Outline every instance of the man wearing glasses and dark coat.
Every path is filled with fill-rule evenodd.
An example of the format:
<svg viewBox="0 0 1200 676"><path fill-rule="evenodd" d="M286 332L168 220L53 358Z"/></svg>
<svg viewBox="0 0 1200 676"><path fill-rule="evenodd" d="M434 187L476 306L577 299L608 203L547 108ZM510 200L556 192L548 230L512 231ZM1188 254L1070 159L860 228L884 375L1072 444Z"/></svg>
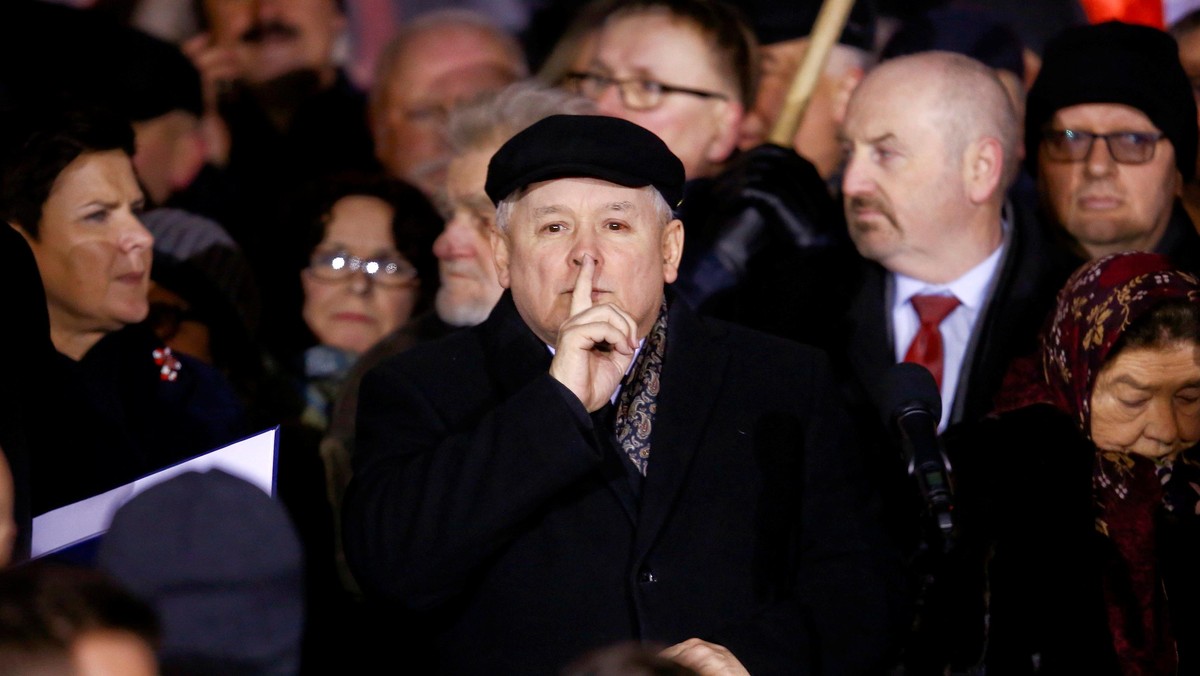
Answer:
<svg viewBox="0 0 1200 676"><path fill-rule="evenodd" d="M1117 251L1138 250L1165 254L1185 270L1200 271L1200 236L1178 199L1184 181L1193 178L1197 148L1196 106L1188 79L1180 63L1176 42L1161 30L1115 22L1069 29L1048 44L1043 65L1028 98L1025 125L1026 165L1036 175L1042 214L1047 225L1081 254L1092 260Z"/></svg>

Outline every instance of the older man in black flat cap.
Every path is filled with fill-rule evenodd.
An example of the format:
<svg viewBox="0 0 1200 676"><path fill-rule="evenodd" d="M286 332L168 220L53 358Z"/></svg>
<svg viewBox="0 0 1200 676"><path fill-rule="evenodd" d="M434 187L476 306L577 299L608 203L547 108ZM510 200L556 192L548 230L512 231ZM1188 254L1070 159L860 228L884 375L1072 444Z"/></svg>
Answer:
<svg viewBox="0 0 1200 676"><path fill-rule="evenodd" d="M1036 175L1043 216L1072 242L1078 252L1094 259L1117 251L1138 250L1166 254L1183 268L1200 272L1200 239L1179 200L1183 184L1195 174L1198 135L1196 105L1173 38L1158 29L1115 22L1069 29L1048 44L1042 68L1027 100L1025 136L1027 166Z"/></svg>
<svg viewBox="0 0 1200 676"><path fill-rule="evenodd" d="M682 192L683 166L656 136L630 122L602 116L555 116L534 124L501 147L488 166L487 193L498 205L495 262L506 293L484 324L404 353L367 375L361 393L358 458L345 509L348 559L364 589L420 613L432 634L440 673L551 674L588 649L631 639L669 647L663 653L703 674L772 673L873 673L890 655L898 613L895 559L882 540L869 487L824 357L816 351L729 325L701 320L663 288L675 278L684 232L669 208Z"/></svg>

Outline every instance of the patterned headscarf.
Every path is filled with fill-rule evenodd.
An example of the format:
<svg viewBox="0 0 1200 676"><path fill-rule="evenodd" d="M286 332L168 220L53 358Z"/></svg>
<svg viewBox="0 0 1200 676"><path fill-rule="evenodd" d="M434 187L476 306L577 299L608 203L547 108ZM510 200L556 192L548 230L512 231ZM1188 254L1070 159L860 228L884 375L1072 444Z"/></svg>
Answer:
<svg viewBox="0 0 1200 676"><path fill-rule="evenodd" d="M1041 358L1047 401L1072 416L1085 436L1090 439L1090 399L1095 380L1115 344L1134 321L1164 301L1183 299L1200 302L1200 283L1195 276L1175 268L1165 256L1140 252L1126 252L1110 255L1085 265L1073 274L1059 294L1052 323L1041 337Z"/></svg>
<svg viewBox="0 0 1200 676"><path fill-rule="evenodd" d="M1095 529L1111 542L1116 556L1103 564L1104 598L1115 649L1125 674L1173 674L1177 666L1174 642L1156 554L1155 513L1160 506L1168 511L1191 515L1197 512L1197 464L1186 455L1174 460L1151 460L1137 455L1097 449L1092 479L1096 513ZM1074 273L1059 294L1053 319L1041 336L1040 372L1015 368L1007 385L1017 385L1000 407L1004 409L1038 403L1050 403L1073 418L1083 436L1091 440L1090 401L1096 378L1115 346L1132 323L1165 301L1184 299L1200 304L1200 283L1194 275L1176 269L1165 256L1150 253L1128 252L1114 254L1089 263Z"/></svg>

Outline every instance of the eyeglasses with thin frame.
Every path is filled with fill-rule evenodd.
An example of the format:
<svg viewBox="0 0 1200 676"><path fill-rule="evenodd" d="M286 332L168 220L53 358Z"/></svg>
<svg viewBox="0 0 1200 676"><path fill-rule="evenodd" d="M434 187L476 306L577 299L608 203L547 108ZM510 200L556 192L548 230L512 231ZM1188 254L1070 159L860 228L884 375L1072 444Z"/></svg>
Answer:
<svg viewBox="0 0 1200 676"><path fill-rule="evenodd" d="M1091 153L1094 144L1097 139L1103 139L1111 156L1116 162L1124 164L1143 164L1153 159L1158 142L1166 136L1160 132L1145 132L1123 131L1100 134L1084 131L1068 129L1060 130L1048 129L1043 132L1043 147L1049 160L1064 162L1077 162L1085 160Z"/></svg>
<svg viewBox="0 0 1200 676"><path fill-rule="evenodd" d="M574 91L590 99L599 99L610 86L616 86L623 104L628 110L643 111L652 110L662 105L665 96L671 94L684 94L707 99L728 100L728 96L722 93L689 88L666 84L655 80L638 77L620 79L593 72L570 72L564 78L565 83Z"/></svg>
<svg viewBox="0 0 1200 676"><path fill-rule="evenodd" d="M318 279L329 282L341 282L349 279L356 273L361 272L369 279L384 286L405 286L417 277L417 269L401 257L389 256L366 259L351 255L344 251L323 251L319 250L312 253L308 270Z"/></svg>

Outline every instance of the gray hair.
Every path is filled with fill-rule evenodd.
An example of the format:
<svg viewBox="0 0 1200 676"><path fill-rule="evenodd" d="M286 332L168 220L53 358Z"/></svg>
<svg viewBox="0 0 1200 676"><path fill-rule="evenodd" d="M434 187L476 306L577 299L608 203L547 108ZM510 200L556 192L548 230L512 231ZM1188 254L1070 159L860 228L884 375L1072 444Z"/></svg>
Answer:
<svg viewBox="0 0 1200 676"><path fill-rule="evenodd" d="M387 45L377 59L374 84L370 92L370 104L373 109L382 103L381 99L395 72L400 57L415 39L426 32L448 27L464 27L477 29L487 34L500 45L508 60L513 75L517 78L528 77L528 66L524 52L516 39L484 14L466 9L441 9L423 13L403 25Z"/></svg>
<svg viewBox="0 0 1200 676"><path fill-rule="evenodd" d="M489 92L473 100L454 107L450 113L447 124L450 144L456 154L501 145L516 134L540 120L558 114L589 114L595 111L594 103L585 98L527 80L515 83L498 92Z"/></svg>
<svg viewBox="0 0 1200 676"><path fill-rule="evenodd" d="M655 217L657 223L661 228L671 221L674 217L671 207L659 191L653 186L648 185L637 189L651 199ZM506 232L516 205L526 192L524 187L511 193L500 202L497 207L496 226L502 232Z"/></svg>

